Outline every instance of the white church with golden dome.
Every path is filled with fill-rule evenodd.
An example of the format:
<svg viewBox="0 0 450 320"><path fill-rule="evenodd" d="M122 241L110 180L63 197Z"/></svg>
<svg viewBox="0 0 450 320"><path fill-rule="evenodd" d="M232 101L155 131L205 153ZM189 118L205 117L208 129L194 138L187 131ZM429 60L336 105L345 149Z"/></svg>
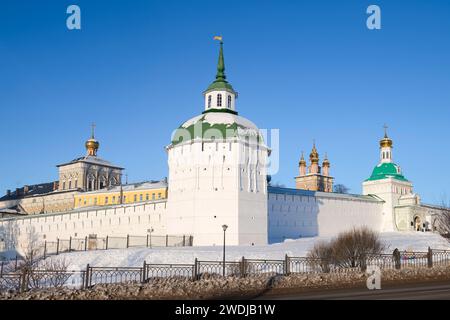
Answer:
<svg viewBox="0 0 450 320"><path fill-rule="evenodd" d="M95 139L94 130L86 144L86 155L58 166L60 180L44 184L17 188L15 192L8 191L0 200L0 241L8 248L7 237L1 234L13 224L18 228L21 241L25 241L27 232L33 229L41 240L54 240L58 238L140 235L144 236L151 232L156 235L187 235L193 238L193 245L220 245L223 238L223 227L227 226L227 243L233 245L262 245L301 237L328 236L359 226L366 226L378 231L435 231L435 216L443 209L437 206L421 204L420 197L414 193L412 183L406 179L398 165L393 162L393 142L386 132L380 143L380 158L371 175L362 182L362 194L358 195L333 192L333 180L330 161L326 155L321 165L315 142L309 158L309 167L301 154L298 174L295 178L296 188L271 187L268 177L268 166L271 152L257 126L239 114L236 101L239 96L226 78L223 45L221 40L216 77L203 93L204 109L200 114L185 122L175 130L166 148L168 160L168 180L142 182L134 184L122 184L123 168L98 157L99 142Z"/></svg>

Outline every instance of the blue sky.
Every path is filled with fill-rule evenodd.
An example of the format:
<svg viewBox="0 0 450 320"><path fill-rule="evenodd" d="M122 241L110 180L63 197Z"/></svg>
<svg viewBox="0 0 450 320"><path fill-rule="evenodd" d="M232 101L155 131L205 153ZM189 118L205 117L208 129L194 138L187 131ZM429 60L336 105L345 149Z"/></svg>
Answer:
<svg viewBox="0 0 450 320"><path fill-rule="evenodd" d="M237 104L238 111L262 128L280 128L280 171L272 180L293 187L301 150L309 153L314 138L320 154L328 152L336 182L345 184L355 193L361 192L361 182L368 177L378 161L378 141L382 136L384 123L389 124L389 132L394 141L394 158L425 202L439 202L443 195L450 196L449 102L450 98L450 3L442 1L101 1L47 1L3 0L0 5L0 94L2 151L0 159L0 191L57 179L56 165L85 154L84 141L89 137L91 121L97 123L97 137L101 143L99 156L125 167L130 181L164 178L168 174L164 146L168 144L173 129L203 110L202 92L214 78L218 47L211 37L223 34L227 77L240 95ZM80 5L82 15L82 30L70 31L66 28L66 8L71 4ZM380 5L382 12L382 29L373 31L366 29L366 8L371 4Z"/></svg>

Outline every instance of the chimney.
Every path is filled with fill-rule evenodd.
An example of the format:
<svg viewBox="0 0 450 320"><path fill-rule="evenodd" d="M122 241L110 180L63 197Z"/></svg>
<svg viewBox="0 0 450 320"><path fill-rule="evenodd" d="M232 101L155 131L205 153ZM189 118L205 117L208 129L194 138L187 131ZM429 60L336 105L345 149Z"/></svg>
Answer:
<svg viewBox="0 0 450 320"><path fill-rule="evenodd" d="M22 193L20 193L20 188L16 188L16 196L18 196Z"/></svg>
<svg viewBox="0 0 450 320"><path fill-rule="evenodd" d="M11 196L11 190L8 189L6 192L6 193L8 197Z"/></svg>
<svg viewBox="0 0 450 320"><path fill-rule="evenodd" d="M29 186L27 185L25 185L23 189L24 189L24 194L27 194L29 191Z"/></svg>
<svg viewBox="0 0 450 320"><path fill-rule="evenodd" d="M58 185L58 181L54 181L53 184L53 191L57 190L59 186Z"/></svg>

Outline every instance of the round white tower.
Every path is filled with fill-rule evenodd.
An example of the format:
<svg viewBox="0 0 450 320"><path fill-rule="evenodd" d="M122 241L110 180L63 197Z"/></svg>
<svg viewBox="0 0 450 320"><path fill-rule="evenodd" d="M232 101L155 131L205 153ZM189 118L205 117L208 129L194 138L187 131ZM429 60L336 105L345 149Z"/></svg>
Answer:
<svg viewBox="0 0 450 320"><path fill-rule="evenodd" d="M259 245L267 243L267 174L266 167L269 150L265 144L256 125L250 121L238 115L235 105L236 93L226 79L223 52L223 44L221 40L216 79L204 92L205 106L203 113L187 121L174 131L171 144L165 148L168 153L169 181L167 229L169 234L193 234L194 245L222 245L223 239L222 225L229 225L226 232L227 244L238 245Z"/></svg>

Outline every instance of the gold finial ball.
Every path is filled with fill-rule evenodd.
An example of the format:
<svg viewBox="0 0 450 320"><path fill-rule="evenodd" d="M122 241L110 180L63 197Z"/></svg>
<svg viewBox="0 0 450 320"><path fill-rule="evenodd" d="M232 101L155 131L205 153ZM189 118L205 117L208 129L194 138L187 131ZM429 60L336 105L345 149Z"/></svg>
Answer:
<svg viewBox="0 0 450 320"><path fill-rule="evenodd" d="M96 156L97 151L99 148L99 143L97 140L90 138L92 139L87 140L85 144L85 146L88 152L88 155L95 156Z"/></svg>

